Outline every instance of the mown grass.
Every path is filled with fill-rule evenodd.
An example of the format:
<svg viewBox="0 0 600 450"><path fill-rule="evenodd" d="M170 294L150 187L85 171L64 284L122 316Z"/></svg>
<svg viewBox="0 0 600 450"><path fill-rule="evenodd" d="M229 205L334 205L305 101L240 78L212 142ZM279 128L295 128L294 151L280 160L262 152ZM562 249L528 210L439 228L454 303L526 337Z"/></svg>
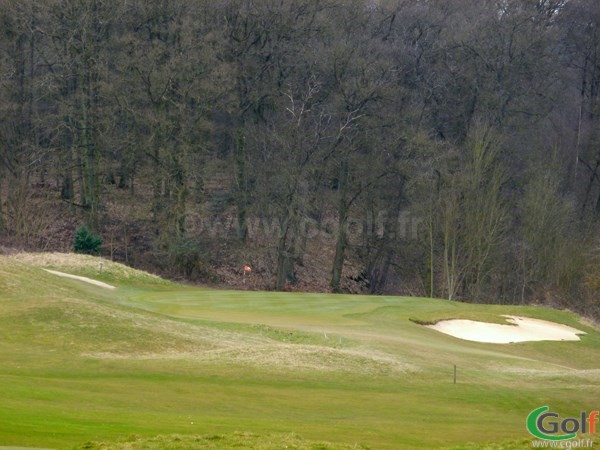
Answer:
<svg viewBox="0 0 600 450"><path fill-rule="evenodd" d="M96 260L88 260L76 271L80 256L51 257L52 268L111 282L119 287L112 291L43 272L50 260L40 257L0 258L0 382L3 390L0 405L0 445L60 448L340 448L481 448L500 449L527 448L531 444L524 426L525 416L534 408L546 404L564 416L598 408L600 367L600 332L571 313L542 308L471 305L416 298L220 291L194 288L167 283L134 271L120 278L116 273L132 269L117 267L111 279L93 275ZM501 345L462 341L426 328L414 322L456 318L498 321L501 314L525 315L564 323L587 332L580 342L542 342ZM453 385L453 367L458 367L458 383Z"/></svg>

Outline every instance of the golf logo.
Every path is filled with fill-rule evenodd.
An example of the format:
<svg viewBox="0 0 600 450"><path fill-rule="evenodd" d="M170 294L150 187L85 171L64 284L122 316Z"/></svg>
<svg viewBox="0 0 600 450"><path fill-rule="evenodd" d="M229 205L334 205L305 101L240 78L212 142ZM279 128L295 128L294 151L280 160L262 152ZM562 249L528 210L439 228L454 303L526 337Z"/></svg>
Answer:
<svg viewBox="0 0 600 450"><path fill-rule="evenodd" d="M592 411L588 413L584 411L576 418L574 417L560 418L559 414L553 412L549 412L549 406L543 406L532 411L527 417L526 424L527 429L530 434L539 439L550 441L563 441L575 439L579 432L586 434L594 434L596 431L596 425L600 420L600 411Z"/></svg>

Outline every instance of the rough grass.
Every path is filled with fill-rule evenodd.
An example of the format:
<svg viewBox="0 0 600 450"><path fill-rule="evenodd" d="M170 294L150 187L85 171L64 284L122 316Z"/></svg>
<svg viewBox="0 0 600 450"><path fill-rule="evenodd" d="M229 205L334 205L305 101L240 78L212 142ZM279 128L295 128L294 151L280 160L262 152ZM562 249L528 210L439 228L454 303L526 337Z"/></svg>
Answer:
<svg viewBox="0 0 600 450"><path fill-rule="evenodd" d="M295 434L279 434L259 435L247 432L237 432L232 434L192 435L164 435L152 437L131 436L116 442L88 442L80 446L75 447L76 450L133 450L142 449L146 450L215 449L232 450L241 448L255 450L278 450L282 449L299 450L366 450L371 447L358 444L348 444L306 440ZM443 450L527 450L532 448L532 438L498 443L470 443L446 448ZM594 448L600 441L592 436L582 436L581 439L590 439L592 447L586 448Z"/></svg>
<svg viewBox="0 0 600 450"><path fill-rule="evenodd" d="M524 450L532 448L531 441L533 440L527 439L522 440L505 442L501 443L491 443L483 444L479 443L475 444L474 443L461 445L449 448L448 450Z"/></svg>
<svg viewBox="0 0 600 450"><path fill-rule="evenodd" d="M76 449L105 450L134 450L138 449L151 450L176 450L187 449L191 450L212 449L226 450L230 449L275 450L283 449L298 450L360 450L369 448L358 444L356 445L307 440L295 434L273 434L263 435L247 432L238 432L230 434L211 434L202 436L196 435L164 435L152 437L132 436L118 442L105 443L101 442L88 442Z"/></svg>
<svg viewBox="0 0 600 450"><path fill-rule="evenodd" d="M499 443L489 443L485 444L477 443L470 443L449 448L445 450L529 450L535 448L531 443L536 439L521 439L523 440L518 440ZM566 448L564 449L572 448L574 449L579 448L595 448L600 442L596 437L588 435L582 435L572 442L572 447L567 447L568 443L563 443L561 447L559 442L558 447L537 447L539 448ZM579 439L583 439L581 447L578 443ZM589 446L587 447L583 447L583 445Z"/></svg>
<svg viewBox="0 0 600 450"><path fill-rule="evenodd" d="M0 414L0 445L63 448L203 448L406 448L523 449L529 439L523 425L527 413L544 403L565 416L596 408L600 392L600 332L590 323L583 323L577 315L542 308L469 305L430 299L206 290L166 283L128 268L107 264L118 290L112 291L45 273L42 266L92 277L99 260L79 255L0 257L0 383L4 386ZM580 342L544 342L503 345L462 341L426 328L410 320L434 321L449 317L493 321L503 314L523 315L565 323L588 333ZM453 385L453 366L458 367L458 383Z"/></svg>

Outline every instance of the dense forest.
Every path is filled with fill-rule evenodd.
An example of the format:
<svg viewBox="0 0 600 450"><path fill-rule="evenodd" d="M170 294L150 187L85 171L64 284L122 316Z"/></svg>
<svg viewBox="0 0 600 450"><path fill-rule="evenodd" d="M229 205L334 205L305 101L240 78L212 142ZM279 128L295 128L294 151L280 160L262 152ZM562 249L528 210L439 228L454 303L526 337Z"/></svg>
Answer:
<svg viewBox="0 0 600 450"><path fill-rule="evenodd" d="M544 303L599 315L600 163L600 4L595 0L71 0L0 0L0 240L3 250L71 250L75 230L84 224L103 238L102 255L186 280L248 288L409 294L475 302Z"/></svg>

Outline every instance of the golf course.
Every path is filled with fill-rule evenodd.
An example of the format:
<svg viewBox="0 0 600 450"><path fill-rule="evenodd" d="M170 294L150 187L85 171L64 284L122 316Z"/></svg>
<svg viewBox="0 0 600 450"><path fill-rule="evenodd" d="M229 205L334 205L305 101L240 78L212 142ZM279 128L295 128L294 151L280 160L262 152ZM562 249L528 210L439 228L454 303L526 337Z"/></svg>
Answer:
<svg viewBox="0 0 600 450"><path fill-rule="evenodd" d="M572 313L534 306L486 305L425 298L218 290L178 284L104 259L76 254L22 254L0 256L0 448L87 449L208 449L237 448L270 449L527 449L534 439L524 426L529 412L546 405L562 417L575 417L600 408L600 329L595 324ZM448 318L511 325L504 315L541 319L580 330L579 340L506 343L483 343L456 338L425 326ZM600 433L578 435L600 446ZM75 275L104 283L96 284L59 274Z"/></svg>

